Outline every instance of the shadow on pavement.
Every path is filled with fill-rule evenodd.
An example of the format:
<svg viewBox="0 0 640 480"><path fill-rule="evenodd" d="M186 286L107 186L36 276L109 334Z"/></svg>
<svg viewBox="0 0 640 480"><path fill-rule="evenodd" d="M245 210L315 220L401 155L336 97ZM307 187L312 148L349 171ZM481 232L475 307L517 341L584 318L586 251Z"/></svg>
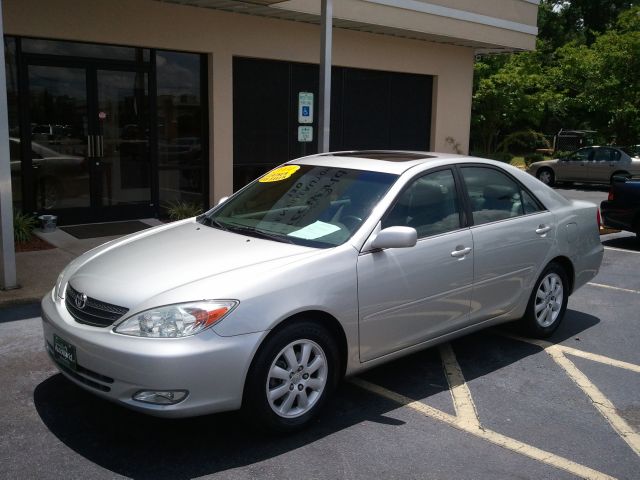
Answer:
<svg viewBox="0 0 640 480"><path fill-rule="evenodd" d="M0 308L0 323L33 318L40 316L40 303L31 303L22 305L8 306Z"/></svg>
<svg viewBox="0 0 640 480"><path fill-rule="evenodd" d="M398 408L398 404L364 391L347 381L342 383L323 415L306 430L287 436L272 436L258 432L245 422L241 414L236 412L178 420L159 419L134 412L94 396L57 374L40 383L34 391L34 403L40 417L46 426L59 440L88 460L118 474L138 479L187 479L250 465L276 457L363 422L402 425L402 421L385 415ZM448 389L437 348L432 348L365 372L360 377L413 399L424 401ZM454 340L454 348L468 381L485 375L540 352L540 347L502 337L498 329L492 329ZM551 340L557 342L576 336L599 322L598 318L583 313L569 310L561 327Z"/></svg>
<svg viewBox="0 0 640 480"><path fill-rule="evenodd" d="M634 251L640 252L640 239L634 235L630 234L629 236L621 236L614 238L608 239L603 241L602 244L606 246Z"/></svg>

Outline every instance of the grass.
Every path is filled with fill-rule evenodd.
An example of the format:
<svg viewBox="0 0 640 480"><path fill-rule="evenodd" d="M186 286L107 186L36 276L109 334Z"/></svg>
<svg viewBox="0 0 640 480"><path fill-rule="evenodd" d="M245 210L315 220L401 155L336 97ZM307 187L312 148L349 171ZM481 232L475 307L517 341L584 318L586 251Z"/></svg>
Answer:
<svg viewBox="0 0 640 480"><path fill-rule="evenodd" d="M524 158L523 156L516 156L511 160L510 164L519 168L525 169L526 167L525 163Z"/></svg>

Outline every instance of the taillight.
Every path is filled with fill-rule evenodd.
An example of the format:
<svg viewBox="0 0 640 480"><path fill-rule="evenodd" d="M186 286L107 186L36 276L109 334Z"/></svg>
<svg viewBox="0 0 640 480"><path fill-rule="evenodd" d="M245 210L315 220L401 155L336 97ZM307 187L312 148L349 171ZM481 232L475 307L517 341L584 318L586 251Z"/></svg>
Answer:
<svg viewBox="0 0 640 480"><path fill-rule="evenodd" d="M600 210L598 208L596 209L597 213L597 222L599 229L602 226Z"/></svg>
<svg viewBox="0 0 640 480"><path fill-rule="evenodd" d="M613 189L610 189L609 193L608 194L608 201L613 201L614 199L614 194Z"/></svg>

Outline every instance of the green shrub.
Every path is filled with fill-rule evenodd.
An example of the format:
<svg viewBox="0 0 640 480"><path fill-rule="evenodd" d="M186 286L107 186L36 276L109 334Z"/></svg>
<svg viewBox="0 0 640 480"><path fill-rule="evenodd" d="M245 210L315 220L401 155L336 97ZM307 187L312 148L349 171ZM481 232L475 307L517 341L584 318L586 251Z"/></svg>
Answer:
<svg viewBox="0 0 640 480"><path fill-rule="evenodd" d="M173 221L180 220L193 217L198 215L203 212L202 207L192 203L184 201L176 200L178 201L170 202L165 207L169 219Z"/></svg>
<svg viewBox="0 0 640 480"><path fill-rule="evenodd" d="M554 158L562 159L566 158L574 152L571 151L556 151L554 154Z"/></svg>
<svg viewBox="0 0 640 480"><path fill-rule="evenodd" d="M524 162L526 167L528 167L533 163L541 161L545 160L544 159L544 155L540 153L529 153L525 155L524 156Z"/></svg>
<svg viewBox="0 0 640 480"><path fill-rule="evenodd" d="M30 214L14 211L13 221L14 231L14 241L17 243L26 243L33 237L33 231L36 227L38 223L36 217Z"/></svg>
<svg viewBox="0 0 640 480"><path fill-rule="evenodd" d="M480 155L481 158L485 158L500 161L506 163L510 163L511 161L514 157L511 153L502 151L498 151L500 152L492 152L494 153Z"/></svg>
<svg viewBox="0 0 640 480"><path fill-rule="evenodd" d="M531 130L520 130L512 133L506 136L498 146L498 150L513 153L511 154L522 155L534 151L539 148L550 149L550 144L546 137L542 133Z"/></svg>

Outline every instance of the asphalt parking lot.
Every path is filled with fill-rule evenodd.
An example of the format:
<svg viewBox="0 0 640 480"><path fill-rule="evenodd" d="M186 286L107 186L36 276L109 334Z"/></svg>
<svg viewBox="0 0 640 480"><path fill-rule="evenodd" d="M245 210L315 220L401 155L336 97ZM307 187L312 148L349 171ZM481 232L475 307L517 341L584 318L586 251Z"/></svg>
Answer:
<svg viewBox="0 0 640 480"><path fill-rule="evenodd" d="M639 478L640 466L640 246L631 234L622 233L603 236L605 255L600 274L594 280L571 296L564 323L547 343L517 338L509 327L489 330L396 361L344 382L322 417L310 428L293 436L273 437L254 432L236 412L183 420L161 420L134 413L85 393L58 374L44 352L37 304L0 310L0 469L0 478L146 478L150 479L212 477L231 479L264 478L431 478L435 479L590 478ZM605 188L558 189L565 196L598 202L607 196Z"/></svg>

